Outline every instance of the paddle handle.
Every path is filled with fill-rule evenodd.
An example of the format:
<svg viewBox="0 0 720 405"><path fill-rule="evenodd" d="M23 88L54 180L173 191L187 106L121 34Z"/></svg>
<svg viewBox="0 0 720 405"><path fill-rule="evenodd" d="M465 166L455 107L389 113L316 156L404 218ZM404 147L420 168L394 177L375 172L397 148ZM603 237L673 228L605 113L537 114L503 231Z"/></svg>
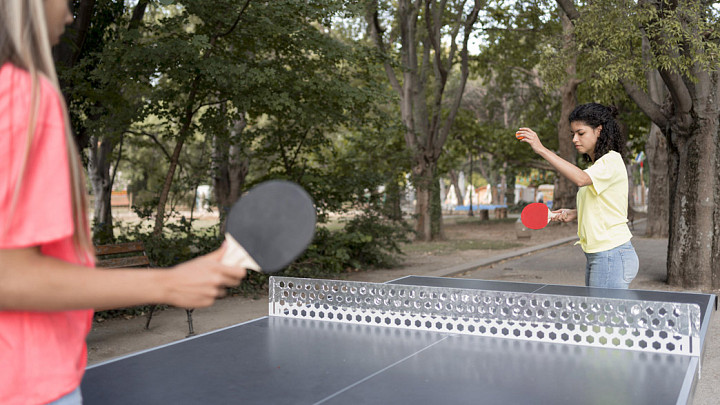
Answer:
<svg viewBox="0 0 720 405"><path fill-rule="evenodd" d="M551 212L553 211L548 210L548 223L553 219L557 217L557 216L561 214L558 214Z"/></svg>
<svg viewBox="0 0 720 405"><path fill-rule="evenodd" d="M236 266L255 271L261 271L260 267L244 248L228 233L226 233L226 249L221 261L222 264L228 266Z"/></svg>

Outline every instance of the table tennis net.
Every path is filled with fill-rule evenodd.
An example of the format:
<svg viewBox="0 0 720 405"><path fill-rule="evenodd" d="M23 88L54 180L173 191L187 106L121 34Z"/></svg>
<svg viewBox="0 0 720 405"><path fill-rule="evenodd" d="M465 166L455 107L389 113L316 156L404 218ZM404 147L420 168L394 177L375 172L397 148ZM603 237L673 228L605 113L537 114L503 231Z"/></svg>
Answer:
<svg viewBox="0 0 720 405"><path fill-rule="evenodd" d="M452 333L643 351L647 352L683 354L700 356L700 308L697 304L542 294L534 293L375 283L283 277L270 277L269 315L277 316L421 330L445 333Z"/></svg>

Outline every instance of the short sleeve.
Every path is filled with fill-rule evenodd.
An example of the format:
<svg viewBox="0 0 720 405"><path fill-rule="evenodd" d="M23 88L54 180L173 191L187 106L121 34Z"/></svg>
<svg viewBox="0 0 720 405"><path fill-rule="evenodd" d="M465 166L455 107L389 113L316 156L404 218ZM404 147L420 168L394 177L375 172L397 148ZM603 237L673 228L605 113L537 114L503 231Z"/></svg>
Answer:
<svg viewBox="0 0 720 405"><path fill-rule="evenodd" d="M613 151L608 153L596 161L592 166L585 170L591 179L593 184L588 188L596 195L601 194L615 182L620 174L618 170L618 157L620 160L620 165L624 168L620 155L616 152ZM623 177L626 173L622 173Z"/></svg>
<svg viewBox="0 0 720 405"><path fill-rule="evenodd" d="M70 174L66 146L64 116L60 101L60 95L46 79L40 79L40 98L36 126L28 154L27 143L32 83L28 73L17 68L7 69L5 65L0 74L0 128L0 173L0 248L17 248L41 245L67 237L73 233L72 210L70 191ZM24 172L21 177L22 165L26 158ZM17 192L17 199L13 205L13 199Z"/></svg>

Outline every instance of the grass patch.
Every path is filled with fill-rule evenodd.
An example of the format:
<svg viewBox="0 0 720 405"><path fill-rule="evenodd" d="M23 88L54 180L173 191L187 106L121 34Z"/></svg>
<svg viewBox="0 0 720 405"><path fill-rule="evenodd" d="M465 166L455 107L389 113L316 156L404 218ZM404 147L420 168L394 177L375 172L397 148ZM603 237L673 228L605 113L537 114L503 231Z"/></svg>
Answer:
<svg viewBox="0 0 720 405"><path fill-rule="evenodd" d="M330 220L329 222L325 223L318 223L317 226L321 226L329 230L330 231L340 231L344 228L346 220L345 222L341 222L336 220Z"/></svg>
<svg viewBox="0 0 720 405"><path fill-rule="evenodd" d="M402 249L404 253L408 254L413 253L429 253L441 255L448 254L458 251L471 250L501 250L519 247L524 245L519 243L511 242L487 240L457 240L453 241L419 242L403 245Z"/></svg>

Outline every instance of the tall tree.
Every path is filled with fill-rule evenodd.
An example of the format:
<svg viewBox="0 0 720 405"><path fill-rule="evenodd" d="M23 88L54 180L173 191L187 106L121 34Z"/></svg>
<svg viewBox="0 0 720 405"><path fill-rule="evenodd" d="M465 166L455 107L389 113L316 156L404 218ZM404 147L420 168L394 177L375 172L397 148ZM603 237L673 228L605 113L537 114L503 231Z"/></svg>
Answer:
<svg viewBox="0 0 720 405"><path fill-rule="evenodd" d="M416 237L420 240L429 240L440 236L442 231L441 216L437 215L434 219L436 226L432 227L431 193L437 182L437 163L460 105L469 72L468 63L469 59L468 44L479 13L484 5L484 0L476 0L466 7L467 1L398 0L396 7L387 15L383 12L388 7L380 7L377 0L369 2L366 17L370 37L377 48L386 58L384 66L389 82L399 97L402 120L405 126L405 143L412 156L412 172L416 193ZM461 77L457 89L445 112L444 103L448 80L454 68L459 64ZM386 16L394 23L399 34L388 34L382 22ZM399 40L399 56L392 51L396 49L395 39ZM394 67L400 68L398 73Z"/></svg>
<svg viewBox="0 0 720 405"><path fill-rule="evenodd" d="M143 0L138 2L130 9L121 1L104 1L80 0L74 2L75 20L67 30L60 45L54 49L54 56L70 111L79 145L87 150L87 164L89 178L94 198L93 217L93 237L96 242L105 243L113 240L113 221L111 209L111 194L119 156L116 146L122 142L123 133L133 118L137 105L129 106L132 96L122 94L130 75L119 73L126 70L123 66L113 65L110 72L103 65L103 54L119 58L118 42L126 49L132 46L134 34L143 18L148 2Z"/></svg>
<svg viewBox="0 0 720 405"><path fill-rule="evenodd" d="M492 17L483 28L484 42L474 66L484 80L485 94L478 100L471 104L472 93L466 94L463 103L474 111L479 120L493 123L493 131L498 131L498 140L510 138L511 143L495 149L502 154L497 161L502 162L502 172L508 186L505 192L506 196L515 195L510 186L516 172L527 172L530 167L543 170L554 170L543 160L538 160L537 155L530 153L524 148L520 148L513 136L518 127L531 126L539 133L545 145L556 150L564 159L575 162L576 151L567 140L568 126L567 117L575 104L579 80L574 76L575 64L571 59L563 67L564 79L558 88L550 88L543 79L538 68L547 53L558 54L573 46L572 28L570 24L561 24L557 14L553 15L554 3L550 4L543 0L525 2L492 2L488 14ZM575 187L560 178L555 194L555 202L564 207L574 207ZM486 147L486 153L493 149Z"/></svg>
<svg viewBox="0 0 720 405"><path fill-rule="evenodd" d="M193 15L201 18L204 23L199 30L188 35L197 45L197 53L194 60L187 60L186 70L174 75L173 80L179 76L184 80L179 82L181 91L185 93L178 103L171 105L168 110L161 110L161 114L169 116L178 121L178 130L165 181L159 195L156 212L154 234L159 235L162 231L164 226L166 205L175 174L185 142L195 129L195 115L204 106L210 104L216 104L229 95L223 94L217 95L222 87L218 86L218 75L222 74L222 69L218 69L220 63L227 62L226 45L223 40L235 31L249 5L250 0L246 0L243 4L220 4L220 8L225 8L223 15L210 15L202 10L202 6L195 1L187 1L185 5ZM188 14L182 14L179 19L189 25ZM175 38L171 37L164 44L174 46Z"/></svg>
<svg viewBox="0 0 720 405"><path fill-rule="evenodd" d="M597 85L602 86L619 80L628 94L657 126L663 130L669 149L669 211L668 282L677 286L708 289L720 287L720 193L720 147L720 20L720 11L709 1L686 0L682 1L649 0L633 1L599 1L590 3L578 10L571 0L556 0L576 26L576 33L588 51L586 56L599 66ZM645 87L643 73L649 69L657 70L669 93L669 102L662 105L652 99ZM640 50L643 37L649 42L652 56L649 64L644 64Z"/></svg>
<svg viewBox="0 0 720 405"><path fill-rule="evenodd" d="M574 163L577 159L576 149L572 143L567 141L571 130L569 120L569 116L577 104L577 91L578 87L583 81L576 76L577 66L577 62L576 58L572 56L566 60L565 71L567 78L560 88L561 108L557 131L559 151L559 156L568 161ZM576 202L577 186L568 179L563 176L557 176L556 185L553 203L554 207L575 208ZM574 28L568 18L562 13L561 20L563 31L562 38L562 46L564 50L574 47Z"/></svg>

